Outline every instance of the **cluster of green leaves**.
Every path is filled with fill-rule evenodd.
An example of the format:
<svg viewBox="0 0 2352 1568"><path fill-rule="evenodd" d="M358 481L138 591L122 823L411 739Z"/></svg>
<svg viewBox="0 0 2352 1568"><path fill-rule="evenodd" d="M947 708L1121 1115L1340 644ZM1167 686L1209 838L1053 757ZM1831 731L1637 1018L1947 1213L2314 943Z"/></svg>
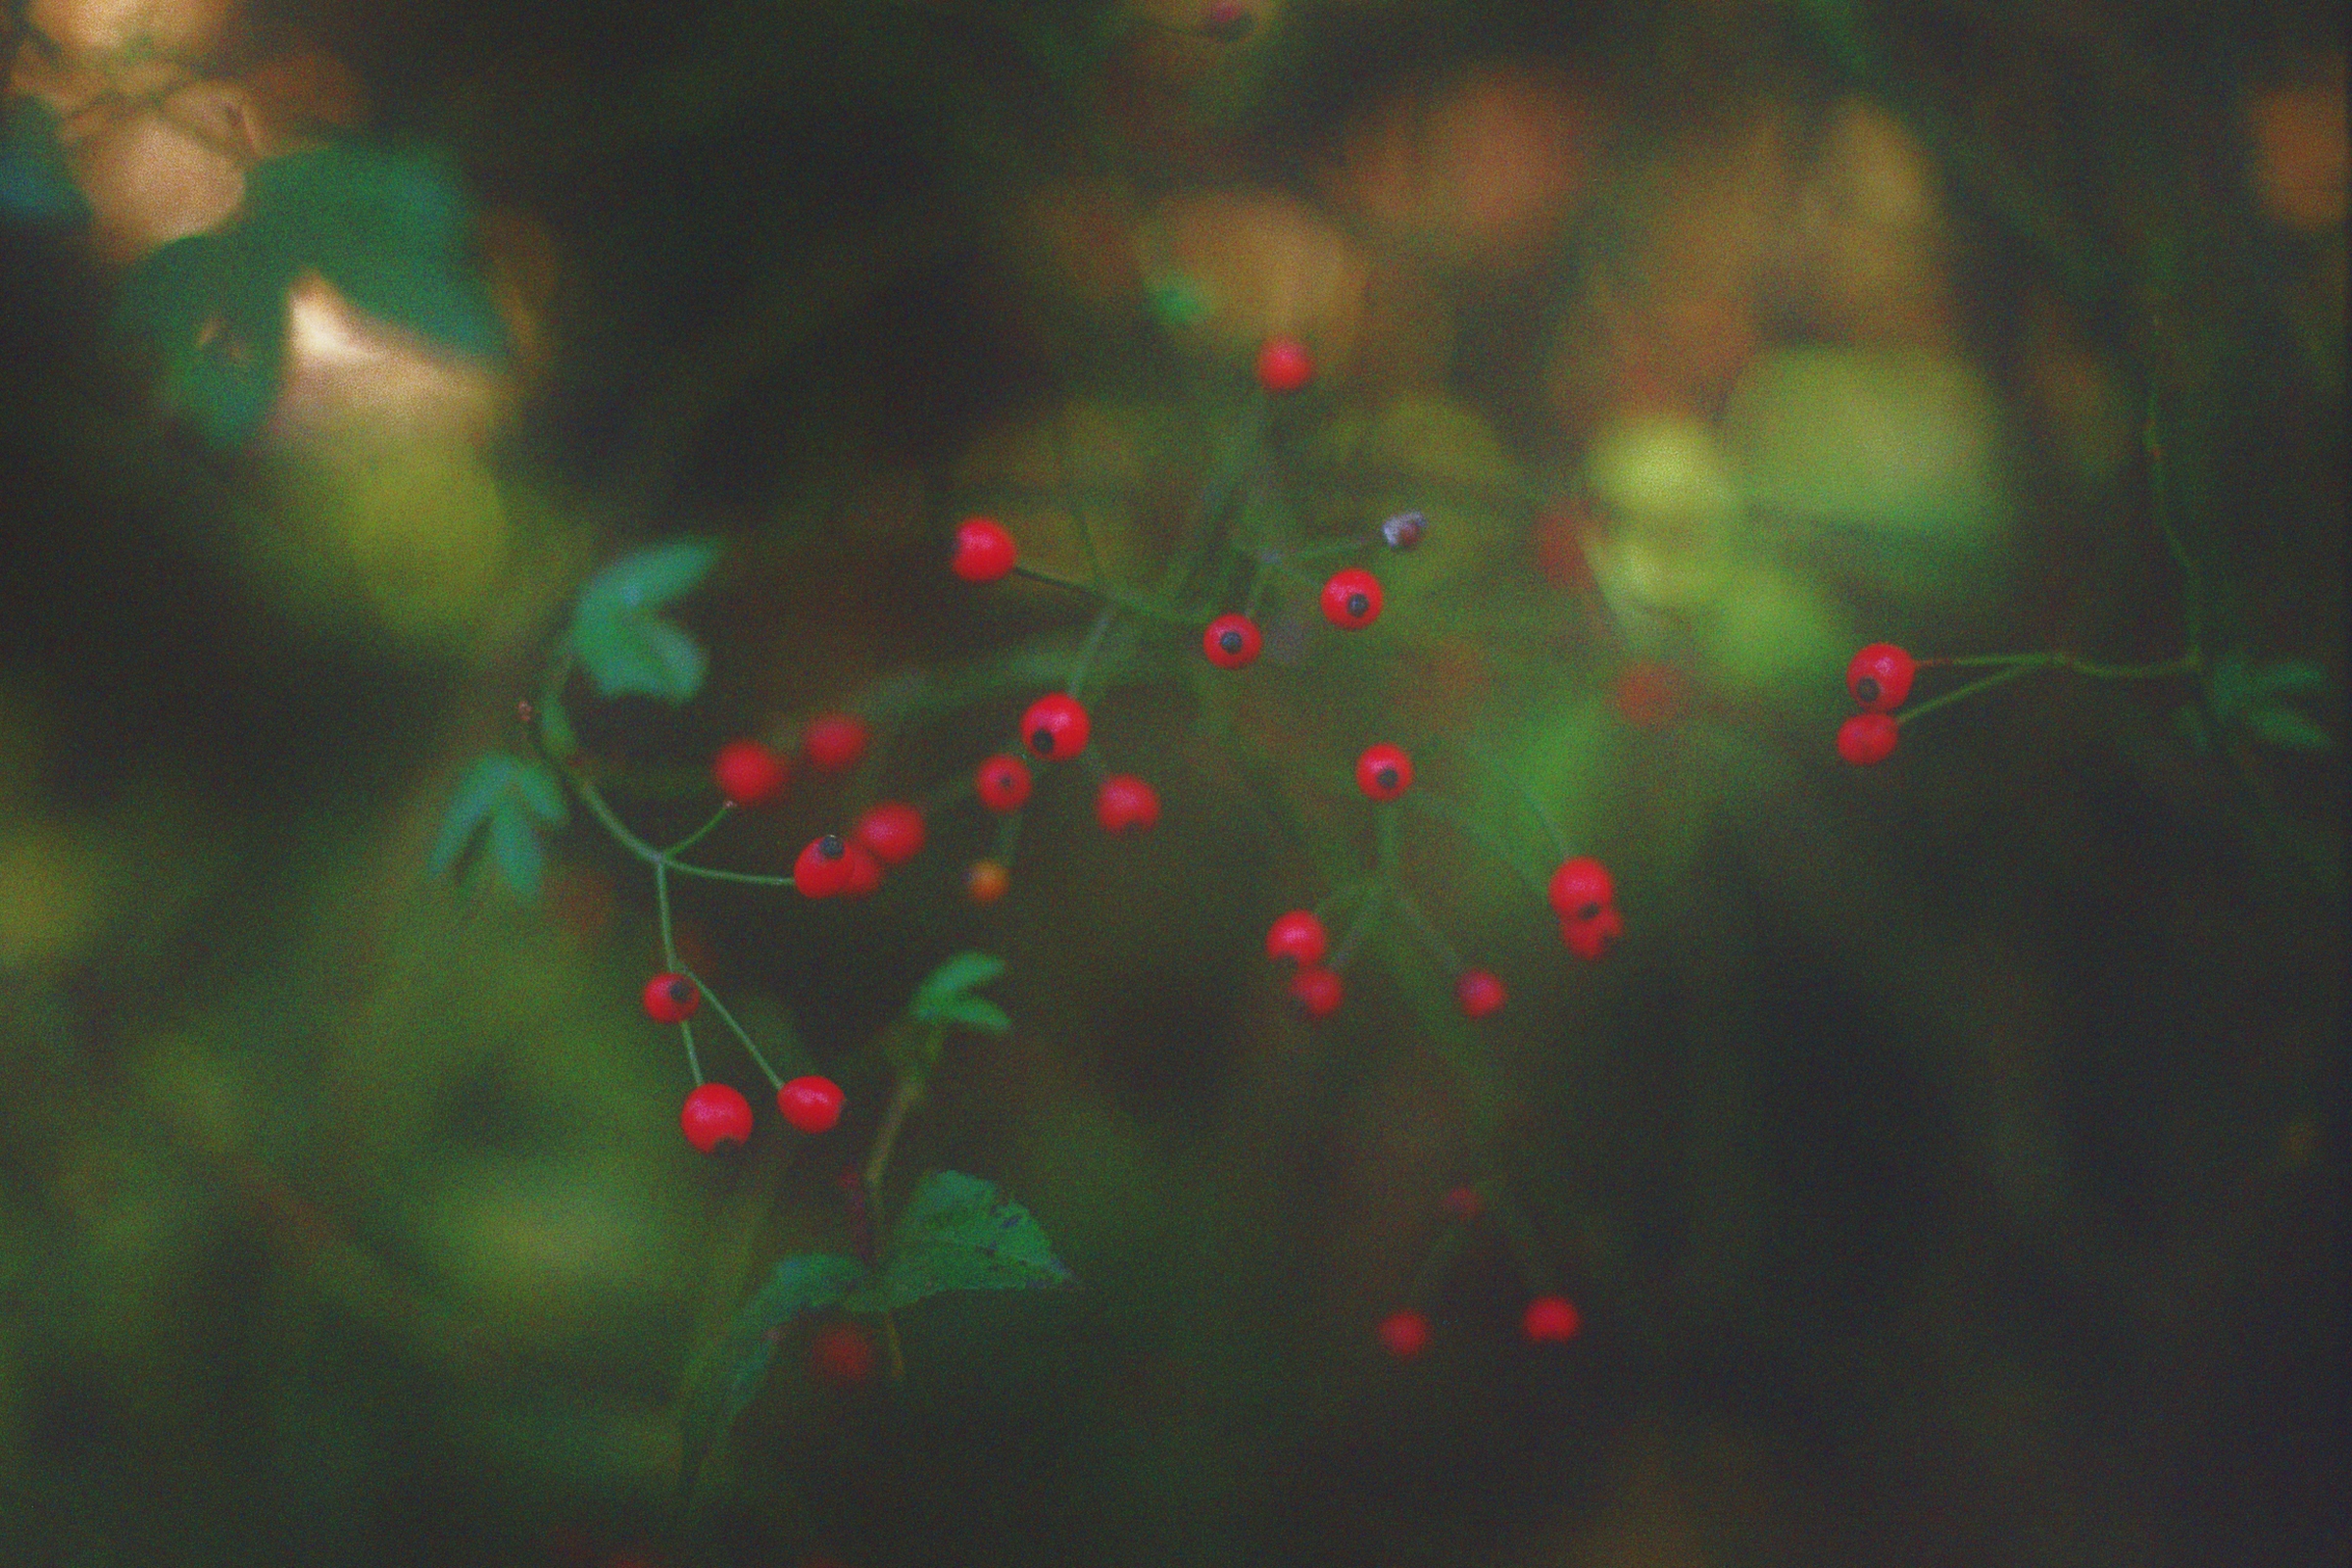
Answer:
<svg viewBox="0 0 2352 1568"><path fill-rule="evenodd" d="M663 543L622 557L593 577L577 598L567 645L586 669L599 696L645 695L677 705L693 699L708 671L708 654L690 634L658 613L701 584L717 559L718 547L714 541L692 539Z"/></svg>
<svg viewBox="0 0 2352 1568"><path fill-rule="evenodd" d="M2328 733L2289 699L2316 694L2326 685L2323 671L2316 665L2295 660L2256 664L2239 651L2217 658L2204 678L2203 704L2184 705L2176 712L2175 724L2184 740L2203 753L2238 734L2277 748L2321 752L2333 746Z"/></svg>
<svg viewBox="0 0 2352 1568"><path fill-rule="evenodd" d="M1070 1286L1074 1282L1032 1214L988 1182L962 1173L939 1170L922 1178L872 1264L836 1253L802 1253L785 1257L734 1317L696 1385L689 1389L682 1416L688 1485L709 1452L759 1394L782 1335L803 1315L835 1308L859 1313L888 1313L947 1292L1023 1290Z"/></svg>
<svg viewBox="0 0 2352 1568"><path fill-rule="evenodd" d="M123 329L152 343L164 358L164 400L213 444L227 449L250 438L275 400L282 377L289 290L305 272L316 272L361 312L469 357L498 361L508 352L507 333L472 260L469 208L454 173L429 153L345 142L290 153L255 164L247 171L244 208L228 226L167 243L138 265L124 280L116 318Z"/></svg>

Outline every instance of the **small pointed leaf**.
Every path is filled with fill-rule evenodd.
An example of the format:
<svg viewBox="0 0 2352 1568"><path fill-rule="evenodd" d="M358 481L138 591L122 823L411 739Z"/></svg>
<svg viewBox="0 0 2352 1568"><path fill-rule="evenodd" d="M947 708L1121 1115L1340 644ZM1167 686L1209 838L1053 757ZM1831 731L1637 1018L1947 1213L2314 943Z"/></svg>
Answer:
<svg viewBox="0 0 2352 1568"><path fill-rule="evenodd" d="M488 824L489 851L504 880L514 893L525 900L536 900L542 887L546 855L524 807L516 797L508 794L491 811Z"/></svg>
<svg viewBox="0 0 2352 1568"><path fill-rule="evenodd" d="M843 1301L852 1311L890 1311L946 1291L1054 1288L1072 1284L1072 1276L1053 1251L1043 1230L1025 1208L1004 1197L996 1185L958 1172L941 1171L924 1177L892 1232L889 1245L872 1280Z"/></svg>
<svg viewBox="0 0 2352 1568"><path fill-rule="evenodd" d="M552 769L544 762L533 760L517 765L512 780L514 790L533 817L549 827L561 828L568 821L568 810L562 786Z"/></svg>
<svg viewBox="0 0 2352 1568"><path fill-rule="evenodd" d="M2322 751L2331 749L2333 742L2324 729L2301 711L2281 705L2268 704L2247 710L2238 720L2251 735L2267 744L2291 750Z"/></svg>
<svg viewBox="0 0 2352 1568"><path fill-rule="evenodd" d="M600 696L638 694L659 698L674 705L689 701L699 689L708 668L708 654L680 627L651 615L624 610L583 610L572 626L572 639Z"/></svg>
<svg viewBox="0 0 2352 1568"><path fill-rule="evenodd" d="M946 1006L940 1021L984 1033L1002 1035L1009 1033L1012 1021L1000 1006L984 998L964 996L956 999Z"/></svg>
<svg viewBox="0 0 2352 1568"><path fill-rule="evenodd" d="M605 567L581 590L577 609L583 616L593 611L659 611L699 586L717 560L719 545L709 539L683 539L660 544L628 554Z"/></svg>
<svg viewBox="0 0 2352 1568"><path fill-rule="evenodd" d="M506 753L494 753L478 759L461 782L447 808L428 862L431 873L437 876L449 872L523 762Z"/></svg>
<svg viewBox="0 0 2352 1568"><path fill-rule="evenodd" d="M939 965L918 986L908 1008L912 1015L925 1021L946 1021L944 1009L962 994L994 981L1005 971L1004 959L976 952L964 952L952 956Z"/></svg>

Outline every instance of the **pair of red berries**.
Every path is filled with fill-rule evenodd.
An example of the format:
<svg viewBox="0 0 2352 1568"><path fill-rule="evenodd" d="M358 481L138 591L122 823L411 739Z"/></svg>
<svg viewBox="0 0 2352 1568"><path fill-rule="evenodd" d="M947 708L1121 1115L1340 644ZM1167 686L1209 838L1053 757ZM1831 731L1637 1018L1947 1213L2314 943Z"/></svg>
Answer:
<svg viewBox="0 0 2352 1568"><path fill-rule="evenodd" d="M860 815L849 836L826 834L810 841L796 858L793 876L796 889L810 900L833 897L863 898L879 888L884 866L901 864L918 853L926 841L926 825L920 810L905 802L880 802Z"/></svg>
<svg viewBox="0 0 2352 1568"><path fill-rule="evenodd" d="M1563 1343L1574 1338L1582 1329L1580 1310L1565 1298L1549 1296L1534 1298L1522 1314L1521 1335L1532 1344ZM1382 1320L1377 1330L1378 1341L1387 1352L1400 1360L1414 1359L1428 1345L1431 1332L1427 1316L1417 1311L1402 1308Z"/></svg>
<svg viewBox="0 0 2352 1568"><path fill-rule="evenodd" d="M738 808L761 806L776 796L790 783L792 760L754 739L742 738L724 744L713 757L712 779L724 798ZM801 750L810 764L821 771L837 771L855 763L863 755L871 735L866 723L852 713L836 712L819 715L804 731Z"/></svg>
<svg viewBox="0 0 2352 1568"><path fill-rule="evenodd" d="M1293 962L1298 967L1288 989L1295 1005L1308 1018L1323 1018L1336 1010L1344 998L1344 985L1339 972L1322 966L1329 950L1329 935L1321 919L1310 910L1293 910L1280 915L1269 928L1265 947L1270 959Z"/></svg>
<svg viewBox="0 0 2352 1568"><path fill-rule="evenodd" d="M1614 904L1613 881L1599 860L1586 856L1565 859L1552 875L1547 892L1548 902L1559 918L1562 941L1577 956L1588 960L1598 960L1623 934L1625 925Z"/></svg>
<svg viewBox="0 0 2352 1568"><path fill-rule="evenodd" d="M1836 739L1839 759L1852 765L1873 765L1894 753L1899 739L1898 722L1891 713L1908 699L1918 662L1900 646L1878 642L1862 648L1849 663L1846 678L1849 692L1864 710L1843 722Z"/></svg>
<svg viewBox="0 0 2352 1568"><path fill-rule="evenodd" d="M710 1154L722 1142L746 1143L753 1126L752 1110L744 1096L729 1085L713 1082L700 1085L689 1094L681 1112L681 1128L688 1141L699 1152ZM837 1125L846 1101L841 1090L828 1079L811 1075L790 1080L779 1088L776 1099L782 1119L804 1134L818 1135Z"/></svg>

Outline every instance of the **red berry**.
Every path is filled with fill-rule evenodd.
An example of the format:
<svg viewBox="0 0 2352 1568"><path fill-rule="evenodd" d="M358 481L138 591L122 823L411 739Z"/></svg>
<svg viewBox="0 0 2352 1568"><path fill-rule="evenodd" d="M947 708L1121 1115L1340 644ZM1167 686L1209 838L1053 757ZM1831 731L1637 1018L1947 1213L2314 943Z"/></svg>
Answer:
<svg viewBox="0 0 2352 1568"><path fill-rule="evenodd" d="M961 522L956 532L951 567L955 574L967 582L982 583L996 581L1010 572L1017 561L1017 548L1009 533L993 518L976 514Z"/></svg>
<svg viewBox="0 0 2352 1568"><path fill-rule="evenodd" d="M1382 607L1382 589L1378 579L1364 568L1348 567L1335 572L1326 582L1321 593L1321 611L1330 622L1345 629L1357 630L1369 625L1378 617Z"/></svg>
<svg viewBox="0 0 2352 1568"><path fill-rule="evenodd" d="M811 720L803 735L803 749L812 765L823 771L836 771L852 765L863 755L869 739L869 729L862 719L848 713L828 713Z"/></svg>
<svg viewBox="0 0 2352 1568"><path fill-rule="evenodd" d="M793 874L795 888L804 896L810 899L830 898L845 891L853 875L848 845L839 835L827 834L810 841L796 858Z"/></svg>
<svg viewBox="0 0 2352 1568"><path fill-rule="evenodd" d="M777 1090L778 1110L787 1123L805 1134L821 1134L831 1129L839 1120L845 1102L843 1092L830 1080L820 1076L809 1075L787 1081Z"/></svg>
<svg viewBox="0 0 2352 1568"><path fill-rule="evenodd" d="M1426 1348L1430 1335L1429 1325L1425 1315L1405 1308L1391 1314L1379 1324L1377 1334L1381 1346L1391 1355L1400 1360L1409 1360L1416 1356Z"/></svg>
<svg viewBox="0 0 2352 1568"><path fill-rule="evenodd" d="M1564 1298L1547 1296L1535 1298L1528 1305L1523 1316L1522 1329L1525 1337L1530 1343L1564 1342L1572 1339L1581 1331L1582 1321L1580 1310Z"/></svg>
<svg viewBox="0 0 2352 1568"><path fill-rule="evenodd" d="M1360 791L1369 799L1378 802L1394 801L1412 783L1413 773L1409 755L1394 745L1381 744L1369 748L1360 755L1355 769L1355 778Z"/></svg>
<svg viewBox="0 0 2352 1568"><path fill-rule="evenodd" d="M1313 357L1304 344L1296 338L1278 335L1266 339L1257 355L1255 368L1258 381L1268 391L1276 393L1292 393L1303 388L1315 377L1316 367Z"/></svg>
<svg viewBox="0 0 2352 1568"><path fill-rule="evenodd" d="M1549 883L1548 900L1553 910L1561 916L1591 919L1614 902L1613 883L1602 863L1589 856L1568 858L1556 869Z"/></svg>
<svg viewBox="0 0 2352 1568"><path fill-rule="evenodd" d="M1884 760L1896 750L1899 734L1897 722L1888 714L1879 711L1865 711L1846 719L1838 732L1837 751L1841 760L1852 765L1872 765Z"/></svg>
<svg viewBox="0 0 2352 1568"><path fill-rule="evenodd" d="M1067 693L1053 693L1039 699L1024 712L1020 729L1024 744L1032 754L1042 760L1069 760L1085 750L1092 728L1086 710Z"/></svg>
<svg viewBox="0 0 2352 1568"><path fill-rule="evenodd" d="M1009 885L1009 873L1006 867L996 860L983 858L972 863L966 874L965 888L967 900L978 906L992 905L1004 897Z"/></svg>
<svg viewBox="0 0 2352 1568"><path fill-rule="evenodd" d="M1851 696L1868 710L1889 712L1907 701L1917 666L1912 657L1899 646L1876 642L1861 649L1850 662L1845 679Z"/></svg>
<svg viewBox="0 0 2352 1568"><path fill-rule="evenodd" d="M862 899L877 891L883 879L882 863L862 842L847 841L844 864L847 869L840 891L842 898Z"/></svg>
<svg viewBox="0 0 2352 1568"><path fill-rule="evenodd" d="M1236 612L1215 617L1204 629L1203 652L1211 662L1221 668L1238 669L1254 662L1262 651L1263 639L1258 627L1247 616Z"/></svg>
<svg viewBox="0 0 2352 1568"><path fill-rule="evenodd" d="M1455 1186L1446 1192L1441 1201L1441 1208L1450 1217L1464 1222L1476 1219L1484 1210L1484 1201L1476 1188L1467 1184Z"/></svg>
<svg viewBox="0 0 2352 1568"><path fill-rule="evenodd" d="M713 780L724 798L739 808L760 806L779 793L790 780L790 761L754 739L738 739L720 747L713 760Z"/></svg>
<svg viewBox="0 0 2352 1568"><path fill-rule="evenodd" d="M1578 957L1595 961L1604 956L1624 932L1623 919L1612 905L1591 916L1569 915L1561 917L1560 929L1563 942Z"/></svg>
<svg viewBox="0 0 2352 1568"><path fill-rule="evenodd" d="M1500 979L1489 971L1475 969L1464 972L1457 982L1455 994L1458 1007L1465 1016L1474 1019L1490 1014L1503 1005L1507 994Z"/></svg>
<svg viewBox="0 0 2352 1568"><path fill-rule="evenodd" d="M648 982L642 994L642 1004L647 1014L659 1023L677 1023L689 1018L699 1007L700 990L684 973L666 972L658 975Z"/></svg>
<svg viewBox="0 0 2352 1568"><path fill-rule="evenodd" d="M810 1373L819 1381L839 1387L860 1385L872 1375L876 1357L872 1342L864 1332L854 1324L836 1323L819 1328L811 1338L809 1348Z"/></svg>
<svg viewBox="0 0 2352 1568"><path fill-rule="evenodd" d="M921 812L911 805L896 801L879 803L860 815L853 829L853 838L886 865L903 864L921 850L926 840L926 824Z"/></svg>
<svg viewBox="0 0 2352 1568"><path fill-rule="evenodd" d="M1098 796L1095 811L1104 830L1114 833L1152 827L1160 816L1160 804L1156 793L1149 783L1134 775L1118 774L1104 779Z"/></svg>
<svg viewBox="0 0 2352 1568"><path fill-rule="evenodd" d="M1278 917L1269 928L1266 941L1266 951L1271 959L1290 959L1303 968L1319 964L1328 952L1328 933L1320 918L1308 910L1292 910Z"/></svg>
<svg viewBox="0 0 2352 1568"><path fill-rule="evenodd" d="M700 1152L709 1154L722 1142L746 1143L753 1127L752 1110L744 1096L726 1084L711 1082L697 1087L685 1100L680 1119L685 1138Z"/></svg>
<svg viewBox="0 0 2352 1568"><path fill-rule="evenodd" d="M1331 969L1304 965L1292 979L1288 990L1293 1002L1305 1016L1318 1019L1330 1015L1340 1004L1345 991L1341 976Z"/></svg>
<svg viewBox="0 0 2352 1568"><path fill-rule="evenodd" d="M1029 798L1032 788L1031 772L1019 758L1003 754L987 758L980 765L976 775L976 791L983 806L993 812L1004 814L1018 809Z"/></svg>

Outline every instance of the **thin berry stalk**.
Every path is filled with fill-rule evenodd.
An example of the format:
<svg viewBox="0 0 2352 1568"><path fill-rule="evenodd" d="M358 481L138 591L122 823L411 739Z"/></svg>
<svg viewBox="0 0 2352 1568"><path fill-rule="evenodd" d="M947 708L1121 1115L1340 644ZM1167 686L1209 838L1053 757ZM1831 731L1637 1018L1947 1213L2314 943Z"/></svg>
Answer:
<svg viewBox="0 0 2352 1568"><path fill-rule="evenodd" d="M704 1003L710 1005L735 1036L769 1082L771 1089L781 1089L785 1080L770 1064L750 1034L739 1022L706 982L692 968L677 964L673 957L672 963L696 985Z"/></svg>
<svg viewBox="0 0 2352 1568"><path fill-rule="evenodd" d="M1525 869L1511 853L1490 834L1431 792L1417 788L1403 796L1401 804L1450 827L1481 848L1509 870L1542 902L1548 902L1548 891L1544 882Z"/></svg>
<svg viewBox="0 0 2352 1568"><path fill-rule="evenodd" d="M1410 895L1397 890L1393 896L1396 906L1435 957L1450 972L1458 973L1464 966L1458 953L1437 929Z"/></svg>

